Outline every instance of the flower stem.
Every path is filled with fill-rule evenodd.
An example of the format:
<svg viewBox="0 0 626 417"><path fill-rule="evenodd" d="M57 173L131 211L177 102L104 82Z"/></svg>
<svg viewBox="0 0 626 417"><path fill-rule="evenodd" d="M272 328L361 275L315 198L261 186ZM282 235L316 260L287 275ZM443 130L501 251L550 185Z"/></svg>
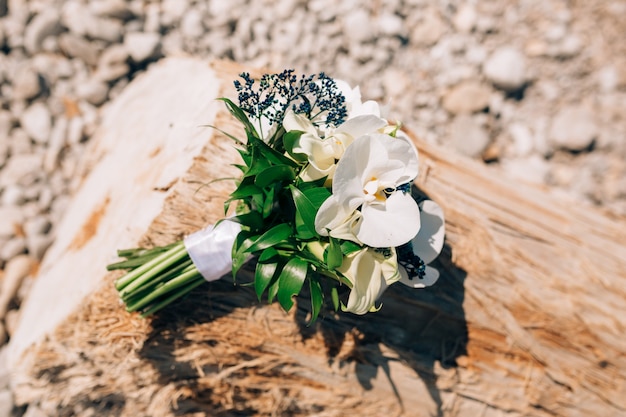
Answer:
<svg viewBox="0 0 626 417"><path fill-rule="evenodd" d="M182 241L180 241L170 249L139 267L131 271L116 281L115 286L122 296L143 284L159 273L175 263L185 256L187 256L187 252Z"/></svg>

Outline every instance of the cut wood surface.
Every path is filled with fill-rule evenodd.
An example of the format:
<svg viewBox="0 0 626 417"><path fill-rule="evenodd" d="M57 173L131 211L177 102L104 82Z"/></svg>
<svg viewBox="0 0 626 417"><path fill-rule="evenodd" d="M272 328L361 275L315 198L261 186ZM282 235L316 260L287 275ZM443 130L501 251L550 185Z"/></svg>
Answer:
<svg viewBox="0 0 626 417"><path fill-rule="evenodd" d="M232 81L243 68L227 62L204 63L184 58L163 61L133 82L110 107L98 135L94 138L85 179L71 206L54 247L49 251L11 344L14 390L17 404L37 403L51 415L179 416L188 415L243 416L613 416L626 414L626 314L626 221L597 209L555 199L549 192L503 179L500 172L415 139L420 155L419 191L440 204L446 213L447 233L445 251L435 263L443 275L435 286L419 291L394 284L383 296L380 312L361 316L326 311L314 326L306 327L307 298L302 296L291 313L258 302L252 288L236 285L228 278L201 286L188 297L147 320L124 311L111 282L120 274L103 272L116 247L168 243L221 218L223 201L233 183L210 181L232 175L237 156L229 139L216 130L196 128L207 123L239 135L241 129L214 98L233 95ZM251 280L251 265L237 280Z"/></svg>

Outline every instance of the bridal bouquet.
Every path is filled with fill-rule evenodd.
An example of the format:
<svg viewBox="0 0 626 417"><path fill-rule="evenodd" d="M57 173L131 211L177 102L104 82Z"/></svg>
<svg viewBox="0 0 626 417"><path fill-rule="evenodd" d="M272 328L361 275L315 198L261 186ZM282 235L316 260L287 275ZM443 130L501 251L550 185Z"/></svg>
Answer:
<svg viewBox="0 0 626 417"><path fill-rule="evenodd" d="M236 208L234 215L167 247L117 251L126 260L109 266L109 269L130 269L114 283L128 311L140 311L143 316L152 314L206 281L216 280L231 271L234 280L241 266L253 257L256 261L253 286L260 301L265 296L269 302L277 300L284 310L289 311L304 285L308 285L311 305L311 322L316 320L326 297L330 297L335 308L360 315L380 309L379 298L388 286L398 281L415 289L432 285L439 277L438 271L428 265L441 251L444 238L444 220L441 208L430 199L417 203L411 193L411 185L418 173L418 152L400 127L382 118L378 103L371 101L362 102L359 89L323 75L297 77L291 69L281 73L264 75L258 83L245 73L234 83L238 94L238 105L226 98L221 99L231 113L243 126L246 136L244 140L224 132L238 149L242 161L237 167L241 172L236 188L225 203L225 214L232 205ZM337 286L347 286L350 290L347 300L339 298Z"/></svg>

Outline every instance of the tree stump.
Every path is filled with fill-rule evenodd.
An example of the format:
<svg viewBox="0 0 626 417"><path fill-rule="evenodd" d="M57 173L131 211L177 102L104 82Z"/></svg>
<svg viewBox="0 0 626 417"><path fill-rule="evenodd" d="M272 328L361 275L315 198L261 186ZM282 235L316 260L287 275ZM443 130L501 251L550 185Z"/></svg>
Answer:
<svg viewBox="0 0 626 417"><path fill-rule="evenodd" d="M237 155L227 137L207 124L239 136L242 130L215 98L235 95L231 84L243 68L228 62L205 63L189 58L166 59L132 82L110 107L86 159L83 180L23 309L19 327L10 344L13 387L18 405L34 403L51 415L175 416L190 415L237 416L581 416L626 414L626 316L623 312L626 295L626 221L597 209L560 201L547 191L509 181L497 171L414 138L420 153L419 191L441 204L447 217L447 235L444 251L435 264L443 275L435 286L419 291L396 285L385 291L380 312L361 316L325 311L313 326L306 327L307 297L301 297L289 315L276 306L260 303L251 288L235 284L227 278L198 287L192 294L147 320L125 312L112 285L119 273L105 273L116 248L169 243L224 216L222 204L234 184L211 180L236 175ZM252 265L241 273L240 283L251 278Z"/></svg>

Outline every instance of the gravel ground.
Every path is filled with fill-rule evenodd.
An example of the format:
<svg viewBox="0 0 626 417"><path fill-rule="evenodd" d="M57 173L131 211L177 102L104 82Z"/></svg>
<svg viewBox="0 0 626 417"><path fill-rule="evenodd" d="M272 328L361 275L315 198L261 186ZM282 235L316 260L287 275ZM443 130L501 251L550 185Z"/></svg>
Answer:
<svg viewBox="0 0 626 417"><path fill-rule="evenodd" d="M626 217L626 1L504 0L475 1L375 0L324 0L200 1L178 0L100 0L96 1L0 0L0 345L8 341L19 315L19 306L33 278L29 275L54 239L55 227L77 182L73 175L86 144L98 126L102 107L120 93L132 78L163 57L184 53L208 59L225 57L247 65L276 69L291 68L307 73L322 72L360 86L364 97L389 104L389 112L423 138L502 169L511 177L549 188L575 203L603 206L609 214ZM14 410L3 358L0 352L0 417L26 414L31 417L41 415L36 405Z"/></svg>

